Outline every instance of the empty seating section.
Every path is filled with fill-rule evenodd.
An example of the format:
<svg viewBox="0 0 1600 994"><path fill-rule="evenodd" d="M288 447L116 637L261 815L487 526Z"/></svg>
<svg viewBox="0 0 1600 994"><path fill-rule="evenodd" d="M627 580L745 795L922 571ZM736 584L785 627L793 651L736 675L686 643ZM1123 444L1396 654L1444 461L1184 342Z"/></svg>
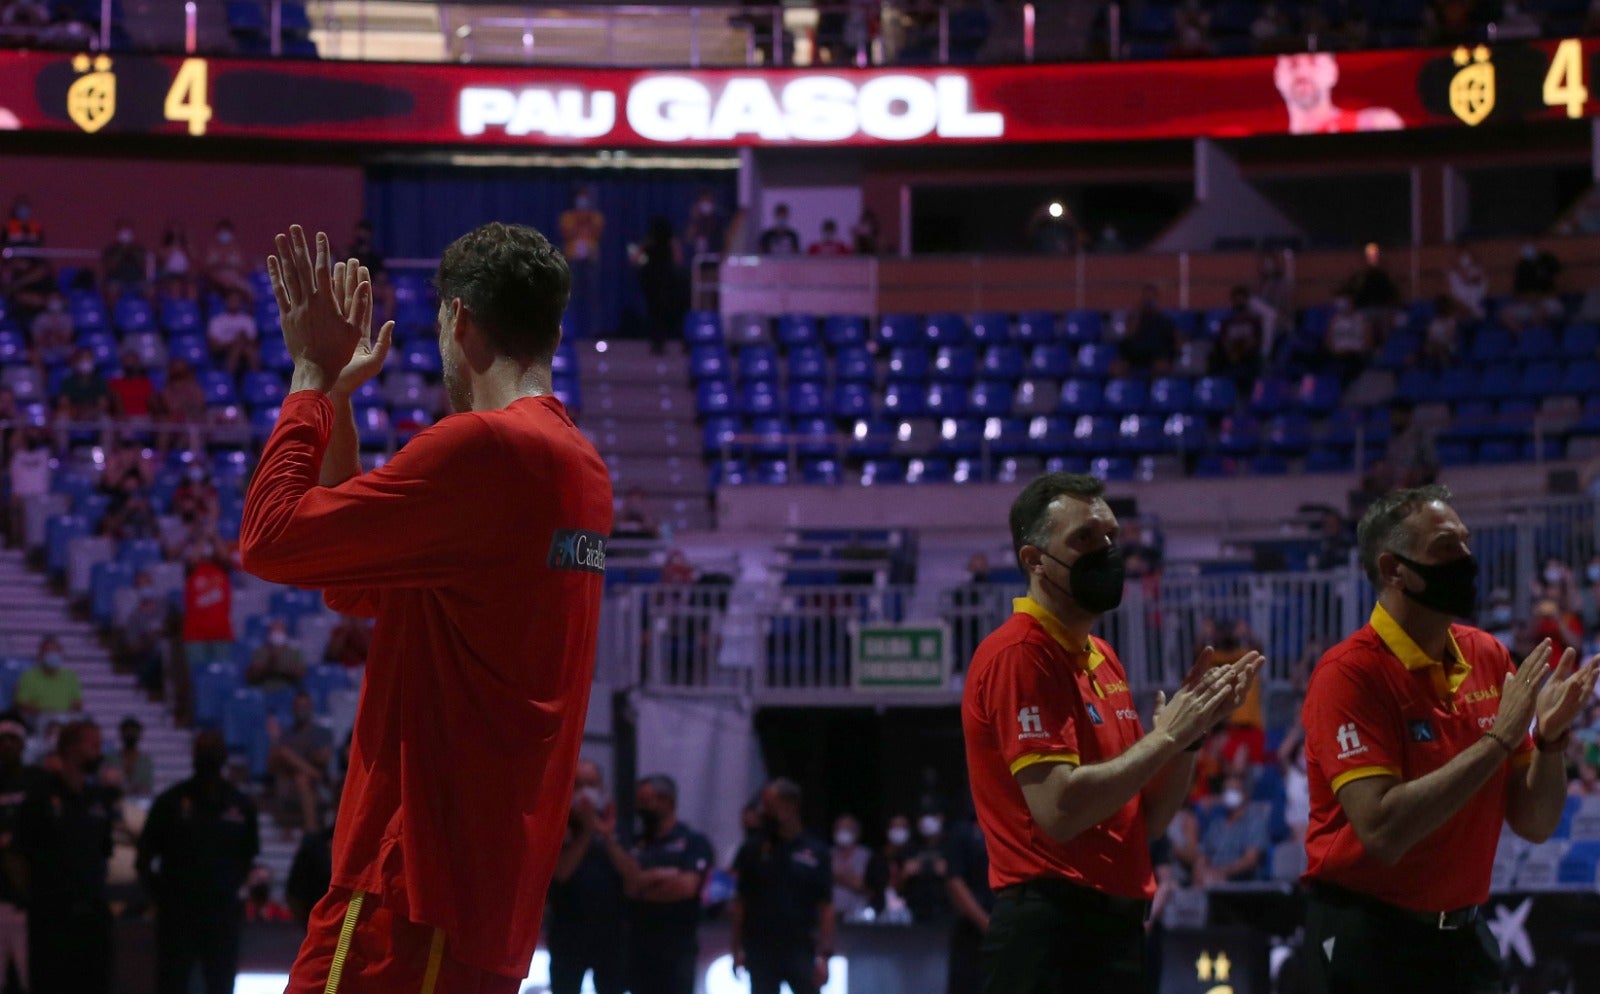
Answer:
<svg viewBox="0 0 1600 994"><path fill-rule="evenodd" d="M1055 465L1082 467L1125 478L1146 478L1157 473L1216 475L1353 471L1359 449L1375 459L1389 435L1386 406L1344 410L1340 377L1323 369L1310 330L1326 324L1326 313L1312 308L1297 334L1285 335L1268 374L1251 384L1206 374L1205 361L1222 318L1216 314L1171 312L1177 326L1193 337L1185 362L1168 374L1112 376L1119 322L1095 311L858 316L786 314L773 319L741 317L733 337L713 311L689 314L684 331L713 486L720 483L1006 481ZM1509 333L1489 326L1479 331L1468 354L1494 364L1494 376L1475 363L1437 373L1408 366L1418 349L1421 331L1402 324L1389 340L1403 344L1396 394L1419 401L1464 405L1444 451L1453 458L1511 461L1533 457L1532 423L1541 401L1560 394L1582 396L1600 385L1600 329L1578 325L1509 341ZM1570 425L1570 433L1600 433L1600 402L1594 402ZM1545 435L1545 455L1560 454L1563 436Z"/></svg>

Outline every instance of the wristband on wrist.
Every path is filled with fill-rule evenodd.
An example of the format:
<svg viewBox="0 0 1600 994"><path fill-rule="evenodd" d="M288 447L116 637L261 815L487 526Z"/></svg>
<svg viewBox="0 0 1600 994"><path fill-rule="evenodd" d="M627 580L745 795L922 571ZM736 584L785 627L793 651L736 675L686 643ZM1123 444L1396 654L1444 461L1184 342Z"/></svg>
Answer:
<svg viewBox="0 0 1600 994"><path fill-rule="evenodd" d="M1482 737L1490 740L1500 747L1509 755L1514 753L1515 749L1491 731L1485 731Z"/></svg>
<svg viewBox="0 0 1600 994"><path fill-rule="evenodd" d="M1536 732L1534 738L1535 746L1539 752L1549 753L1564 752L1571 738L1571 729L1569 728L1554 739L1548 739L1540 732Z"/></svg>

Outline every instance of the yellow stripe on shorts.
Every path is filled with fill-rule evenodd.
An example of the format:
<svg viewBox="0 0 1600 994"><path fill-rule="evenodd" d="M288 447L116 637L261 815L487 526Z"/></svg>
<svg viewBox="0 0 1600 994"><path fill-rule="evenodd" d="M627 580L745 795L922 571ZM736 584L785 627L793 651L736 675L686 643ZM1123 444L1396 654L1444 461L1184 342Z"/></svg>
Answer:
<svg viewBox="0 0 1600 994"><path fill-rule="evenodd" d="M421 994L433 994L436 986L442 962L445 936L442 930L436 928L433 935L428 963L422 988Z"/></svg>
<svg viewBox="0 0 1600 994"><path fill-rule="evenodd" d="M345 964L364 898L364 891L356 891L352 895L348 903L340 934L331 964L325 989L325 994L337 994Z"/></svg>

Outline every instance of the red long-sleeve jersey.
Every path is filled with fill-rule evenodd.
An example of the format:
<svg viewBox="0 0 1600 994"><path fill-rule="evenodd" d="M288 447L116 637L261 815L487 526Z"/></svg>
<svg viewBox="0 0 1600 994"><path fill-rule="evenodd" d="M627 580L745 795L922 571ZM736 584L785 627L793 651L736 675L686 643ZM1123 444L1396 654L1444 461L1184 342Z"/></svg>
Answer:
<svg viewBox="0 0 1600 994"><path fill-rule="evenodd" d="M264 580L324 590L327 602L339 611L377 617L334 842L333 885L381 894L384 906L445 933L447 956L493 973L523 977L537 943L544 900L564 832L591 684L613 494L606 465L554 397L522 398L503 410L455 414L416 436L383 467L331 488L316 485L335 411L323 394L304 390L287 397L247 494L240 540L243 567Z"/></svg>

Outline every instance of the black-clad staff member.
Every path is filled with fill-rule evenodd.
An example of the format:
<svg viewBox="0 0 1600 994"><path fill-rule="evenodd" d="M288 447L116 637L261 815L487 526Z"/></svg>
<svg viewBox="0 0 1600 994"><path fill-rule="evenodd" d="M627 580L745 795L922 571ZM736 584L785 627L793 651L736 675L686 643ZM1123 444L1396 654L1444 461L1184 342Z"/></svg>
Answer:
<svg viewBox="0 0 1600 994"><path fill-rule="evenodd" d="M983 989L982 941L988 930L994 899L988 879L988 855L981 828L975 821L958 824L945 841L947 869L945 885L956 919L952 929L948 961L947 994L979 994Z"/></svg>
<svg viewBox="0 0 1600 994"><path fill-rule="evenodd" d="M14 969L16 978L15 990L26 990L28 977L26 896L27 882L27 865L21 850L18 835L19 820L29 789L41 777L41 771L23 764L27 731L19 713L7 711L0 714L0 988L8 984L8 973Z"/></svg>
<svg viewBox="0 0 1600 994"><path fill-rule="evenodd" d="M38 994L105 994L109 991L112 959L112 918L106 896L107 864L113 848L113 828L118 818L119 792L100 783L97 775L103 759L101 730L90 720L75 720L60 729L57 747L59 770L45 775L29 791L18 820L21 849L29 864L29 990Z"/></svg>
<svg viewBox="0 0 1600 994"><path fill-rule="evenodd" d="M634 808L640 830L632 848L625 851L615 837L614 824L604 823L607 853L623 876L624 894L628 900L629 948L629 990L634 994L694 994L701 892L715 858L709 840L677 819L677 785L670 777L656 773L638 781Z"/></svg>
<svg viewBox="0 0 1600 994"><path fill-rule="evenodd" d="M828 979L828 961L834 950L835 915L832 903L831 866L828 846L804 831L801 821L801 789L794 782L780 777L761 790L762 833L746 843L736 858L737 891L732 905L731 944L735 970L748 969L751 994L777 994L785 982L794 994L816 994Z"/></svg>
<svg viewBox="0 0 1600 994"><path fill-rule="evenodd" d="M220 732L203 730L194 737L193 748L193 776L159 794L152 804L138 843L137 874L157 909L157 994L187 994L194 968L199 965L206 994L232 994L237 972L242 914L241 889L260 850L257 810L254 803L224 777L229 753Z"/></svg>
<svg viewBox="0 0 1600 994"><path fill-rule="evenodd" d="M625 987L627 961L624 930L620 928L625 916L623 874L608 855L605 829L615 826L615 810L606 797L602 772L595 763L583 759L577 766L567 834L558 857L545 918L546 939L550 955L550 994L579 994L585 974L592 972L595 994L621 994Z"/></svg>
<svg viewBox="0 0 1600 994"><path fill-rule="evenodd" d="M1391 492L1371 505L1357 528L1361 563L1379 595L1369 624L1327 653L1313 671L1303 709L1311 812L1307 836L1307 951L1311 991L1327 994L1474 994L1500 991L1498 952L1478 909L1488 896L1493 860L1503 824L1531 841L1545 841L1558 826L1567 794L1563 754L1571 724L1593 691L1600 661L1575 667L1575 652L1567 650L1552 676L1550 642L1541 643L1519 667L1493 636L1453 620L1475 615L1477 574L1466 528L1449 504L1449 490L1431 486Z"/></svg>
<svg viewBox="0 0 1600 994"><path fill-rule="evenodd" d="M1120 605L1124 575L1116 518L1103 498L1103 482L1089 476L1052 472L1029 483L1010 508L1010 524L1017 561L1029 580L1029 595L1015 601L1015 614L980 645L968 670L962 712L969 778L988 853L996 899L984 945L988 992L999 994L1129 993L1143 989L1145 914L1154 891L1147 839L1163 833L1188 792L1194 765L1192 747L1241 700L1262 659L1258 652L1215 667L1208 648L1170 702L1158 695L1152 732L1145 735L1121 664L1109 644L1089 634L1097 619Z"/></svg>

